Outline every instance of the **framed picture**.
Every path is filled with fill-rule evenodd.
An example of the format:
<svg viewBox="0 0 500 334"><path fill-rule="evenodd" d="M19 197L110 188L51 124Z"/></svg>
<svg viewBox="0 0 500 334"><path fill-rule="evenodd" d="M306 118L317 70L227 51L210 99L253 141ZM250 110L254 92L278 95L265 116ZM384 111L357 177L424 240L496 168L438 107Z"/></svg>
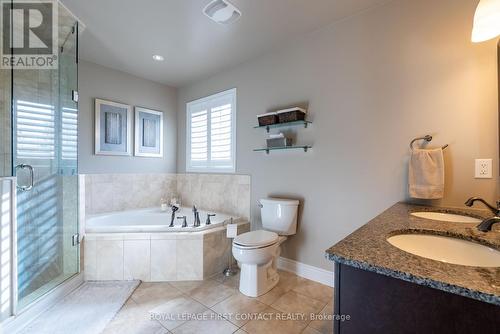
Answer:
<svg viewBox="0 0 500 334"><path fill-rule="evenodd" d="M135 107L135 156L146 157L163 157L163 112L152 110L140 107Z"/></svg>
<svg viewBox="0 0 500 334"><path fill-rule="evenodd" d="M129 156L132 154L132 107L128 105L100 99L95 99L95 155L102 155Z"/></svg>

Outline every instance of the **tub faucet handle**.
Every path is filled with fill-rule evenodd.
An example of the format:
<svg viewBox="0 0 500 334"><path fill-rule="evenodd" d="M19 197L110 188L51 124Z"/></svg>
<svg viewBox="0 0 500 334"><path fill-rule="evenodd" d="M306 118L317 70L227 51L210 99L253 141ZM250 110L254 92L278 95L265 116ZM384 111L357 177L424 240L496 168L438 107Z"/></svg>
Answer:
<svg viewBox="0 0 500 334"><path fill-rule="evenodd" d="M211 223L210 217L211 219L211 217L215 217L217 215L215 214L209 214L211 213L207 214L207 216L206 225L210 225Z"/></svg>
<svg viewBox="0 0 500 334"><path fill-rule="evenodd" d="M181 219L183 220L182 227L183 228L187 227L187 219L186 221L187 217L185 216L180 216L182 217L177 217L177 219Z"/></svg>

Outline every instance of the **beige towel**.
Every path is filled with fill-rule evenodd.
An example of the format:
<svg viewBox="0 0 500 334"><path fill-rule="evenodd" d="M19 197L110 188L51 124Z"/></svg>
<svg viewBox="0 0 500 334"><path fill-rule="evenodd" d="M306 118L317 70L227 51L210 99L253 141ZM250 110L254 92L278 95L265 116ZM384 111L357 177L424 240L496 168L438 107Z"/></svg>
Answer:
<svg viewBox="0 0 500 334"><path fill-rule="evenodd" d="M442 148L438 148L434 149L414 149L411 156L409 166L409 193L412 198L425 199L438 199L443 198L444 192L444 161Z"/></svg>

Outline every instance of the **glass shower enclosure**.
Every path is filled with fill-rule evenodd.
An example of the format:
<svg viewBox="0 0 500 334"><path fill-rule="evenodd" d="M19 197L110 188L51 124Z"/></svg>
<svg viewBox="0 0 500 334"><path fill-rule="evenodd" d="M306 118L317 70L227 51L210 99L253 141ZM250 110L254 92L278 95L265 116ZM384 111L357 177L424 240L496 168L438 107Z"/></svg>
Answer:
<svg viewBox="0 0 500 334"><path fill-rule="evenodd" d="M77 81L78 67L78 23L64 7L58 5L58 19L57 30L58 38L57 69L0 69L1 84L0 101L0 120L2 124L0 139L0 176L16 176L16 207L17 217L15 262L17 275L14 280L15 313L19 312L66 280L79 272L78 213L77 127L78 127ZM14 14L10 20L17 19Z"/></svg>

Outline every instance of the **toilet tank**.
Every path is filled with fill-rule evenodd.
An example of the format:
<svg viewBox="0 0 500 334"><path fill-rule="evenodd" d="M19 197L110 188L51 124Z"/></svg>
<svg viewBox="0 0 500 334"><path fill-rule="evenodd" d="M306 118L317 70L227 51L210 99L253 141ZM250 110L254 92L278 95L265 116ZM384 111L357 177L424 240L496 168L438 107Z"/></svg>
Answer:
<svg viewBox="0 0 500 334"><path fill-rule="evenodd" d="M260 199L262 225L264 229L278 233L280 235L292 235L296 233L297 223L297 218L299 201L297 200L274 198Z"/></svg>

